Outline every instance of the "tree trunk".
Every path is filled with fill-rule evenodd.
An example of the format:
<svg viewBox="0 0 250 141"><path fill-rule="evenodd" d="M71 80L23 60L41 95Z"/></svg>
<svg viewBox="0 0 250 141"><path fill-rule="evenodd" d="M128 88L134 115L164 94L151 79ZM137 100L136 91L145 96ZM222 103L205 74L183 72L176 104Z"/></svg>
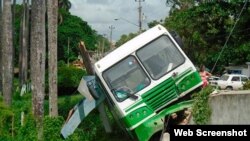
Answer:
<svg viewBox="0 0 250 141"><path fill-rule="evenodd" d="M29 57L30 53L29 55L30 43L30 7L29 0L27 0L26 5L26 23L25 21L26 25L26 30L25 34L26 40L27 50L26 48L27 53L25 53L25 57L23 58L25 58L24 62L26 62L25 69L24 71L26 72L24 74L25 82L27 82L29 78L28 75L29 66L28 65L30 64L28 60L29 60Z"/></svg>
<svg viewBox="0 0 250 141"><path fill-rule="evenodd" d="M26 63L24 71L24 77L26 84L30 78L28 71L30 67L30 51L29 53L30 49L30 20L31 22L30 15L30 0L27 0L26 5L26 30L25 34L26 40L27 50L26 48L27 53L23 54L25 55L24 57L24 59L25 57L24 62L26 62Z"/></svg>
<svg viewBox="0 0 250 141"><path fill-rule="evenodd" d="M58 116L57 94L58 93L57 90L57 36L58 10L58 0L49 0L47 2L48 26L48 42L49 60L49 113L51 117L55 117Z"/></svg>
<svg viewBox="0 0 250 141"><path fill-rule="evenodd" d="M15 10L16 4L16 0L13 0L12 9L12 30L13 44L14 46L15 36L15 18L16 8ZM14 51L16 50L13 50L13 57L15 57L15 52Z"/></svg>
<svg viewBox="0 0 250 141"><path fill-rule="evenodd" d="M25 0L23 0L22 8L23 12L21 13L23 13L21 19L20 26L19 41L19 87L22 88L23 84L23 45L24 39L25 25L24 27L25 23Z"/></svg>
<svg viewBox="0 0 250 141"><path fill-rule="evenodd" d="M2 21L2 60L2 83L3 91L4 101L9 107L11 104L12 98L13 80L13 46L12 27L12 21L11 4L11 0L5 0L3 3L3 8L2 19L5 19L3 20Z"/></svg>
<svg viewBox="0 0 250 141"><path fill-rule="evenodd" d="M2 31L2 26L0 26L0 97L2 94L2 44L1 42L2 38L1 40L2 33L1 35ZM2 0L0 0L0 25L2 25Z"/></svg>
<svg viewBox="0 0 250 141"><path fill-rule="evenodd" d="M20 88L27 82L27 78L28 58L28 40L29 36L28 32L30 31L28 29L29 27L27 22L30 20L26 20L30 17L28 17L29 11L26 9L29 9L29 6L28 1L24 0L23 3L23 13L21 21L20 38L19 58L19 84Z"/></svg>
<svg viewBox="0 0 250 141"><path fill-rule="evenodd" d="M37 125L38 137L38 141L42 141L43 139L43 118L44 110L43 106L44 106L45 84L45 53L46 49L45 44L46 46L45 35L45 1L43 0L33 0L32 2L31 31L31 72L32 102L33 110Z"/></svg>

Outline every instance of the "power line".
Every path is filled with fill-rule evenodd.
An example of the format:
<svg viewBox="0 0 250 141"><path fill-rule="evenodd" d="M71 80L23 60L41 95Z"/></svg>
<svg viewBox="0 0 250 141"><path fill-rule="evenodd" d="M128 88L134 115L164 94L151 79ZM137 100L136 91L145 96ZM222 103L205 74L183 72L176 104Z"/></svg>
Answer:
<svg viewBox="0 0 250 141"><path fill-rule="evenodd" d="M114 19L115 21L122 20L126 22L136 26L138 27L140 26L124 18L121 17L119 18Z"/></svg>
<svg viewBox="0 0 250 141"><path fill-rule="evenodd" d="M222 53L227 45L228 42L230 37L231 37L232 34L234 29L235 29L236 25L238 22L243 11L247 4L247 1L249 0L246 0L244 5L243 6L237 19L236 20L234 25L231 31L230 32L230 33L222 49L214 65L211 71L211 73L212 73L215 67L216 66L219 59Z"/></svg>

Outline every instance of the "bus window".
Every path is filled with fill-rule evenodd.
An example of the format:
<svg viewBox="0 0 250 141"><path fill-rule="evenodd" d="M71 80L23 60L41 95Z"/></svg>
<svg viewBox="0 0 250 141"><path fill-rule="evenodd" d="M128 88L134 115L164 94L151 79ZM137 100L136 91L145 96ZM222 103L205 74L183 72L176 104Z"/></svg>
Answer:
<svg viewBox="0 0 250 141"><path fill-rule="evenodd" d="M143 89L150 84L150 80L143 70L134 56L128 56L128 57L124 59L118 63L114 65L103 73L103 77L109 86L117 101L121 102L128 98L129 96L134 94Z"/></svg>
<svg viewBox="0 0 250 141"><path fill-rule="evenodd" d="M153 79L158 79L160 78L168 72L172 70L183 63L185 61L184 57L170 39L169 37L164 35L155 40L138 50L136 54L150 75Z"/></svg>

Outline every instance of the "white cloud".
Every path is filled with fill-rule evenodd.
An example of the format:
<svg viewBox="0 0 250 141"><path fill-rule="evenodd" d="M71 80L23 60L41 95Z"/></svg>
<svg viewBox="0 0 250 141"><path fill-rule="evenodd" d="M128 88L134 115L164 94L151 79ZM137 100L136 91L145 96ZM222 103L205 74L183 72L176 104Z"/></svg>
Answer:
<svg viewBox="0 0 250 141"><path fill-rule="evenodd" d="M127 34L132 32L136 32L139 30L138 24L138 3L133 0L77 0L70 0L72 4L72 8L70 10L71 13L80 17L85 21L95 30L100 34L105 34L109 35L110 31L109 26L113 25L115 28L113 31L113 39L118 40L122 34ZM143 29L147 29L147 23L153 20L157 20L164 19L168 14L169 8L165 4L166 0L145 0L145 2L142 2L142 11L147 18L143 22ZM122 18L126 20L121 19L116 21L115 18ZM135 25L131 24L132 23L137 24ZM131 21L129 22L126 21Z"/></svg>

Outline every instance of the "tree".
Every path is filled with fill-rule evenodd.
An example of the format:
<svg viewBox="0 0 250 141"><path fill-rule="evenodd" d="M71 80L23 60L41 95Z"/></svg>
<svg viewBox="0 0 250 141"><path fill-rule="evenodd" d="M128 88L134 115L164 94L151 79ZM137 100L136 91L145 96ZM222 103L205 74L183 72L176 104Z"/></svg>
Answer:
<svg viewBox="0 0 250 141"><path fill-rule="evenodd" d="M1 36L2 30L2 26L0 26L0 96L2 93L2 66L1 68L2 64L2 46L1 39L2 41ZM0 23L2 23L2 0L0 0Z"/></svg>
<svg viewBox="0 0 250 141"><path fill-rule="evenodd" d="M52 0L54 1L48 1L47 4L48 23L48 42L49 60L49 112L50 116L54 117L58 115L57 95L58 94L57 89L57 28L58 10L58 1L56 0Z"/></svg>
<svg viewBox="0 0 250 141"><path fill-rule="evenodd" d="M130 33L127 35L123 34L120 39L116 42L116 47L118 47L130 40L136 36L140 34L138 33Z"/></svg>
<svg viewBox="0 0 250 141"><path fill-rule="evenodd" d="M68 12L71 7L71 4L69 0L59 0L58 2L58 6L60 9L64 9Z"/></svg>
<svg viewBox="0 0 250 141"><path fill-rule="evenodd" d="M174 29L175 30L180 34L182 35L182 39L184 40L185 45L183 49L188 55L192 61L199 61L202 59L196 60L195 60L197 54L203 56L203 54L201 52L202 48L204 50L206 50L205 46L206 46L205 42L204 42L202 37L199 31L206 25L203 18L201 18L200 13L195 6L194 8L190 8L175 10L176 11L172 13L169 18L166 18L165 25L166 26L170 29Z"/></svg>
<svg viewBox="0 0 250 141"><path fill-rule="evenodd" d="M64 13L69 13L69 9L71 8L71 2L68 0L60 0L58 1L59 15L59 19L58 17L59 21L59 25L60 24L63 22L63 18L65 18L62 16L66 14Z"/></svg>
<svg viewBox="0 0 250 141"><path fill-rule="evenodd" d="M84 21L80 18L76 16L74 16L69 13L64 13L64 20L62 24L59 24L58 29L58 60L63 60L66 62L68 58L71 60L76 60L79 53L78 47L78 43L82 40L84 41L86 46L88 50L95 50L97 41L96 40L96 32L93 30L91 28L88 24L88 23ZM68 47L68 40L69 42L69 48ZM68 50L69 50L69 54L68 55Z"/></svg>
<svg viewBox="0 0 250 141"><path fill-rule="evenodd" d="M14 30L15 22L15 10L16 4L16 0L13 0L12 9L12 32L13 36L12 34L13 39L13 43L14 45L15 38L14 33L15 35L15 28ZM14 56L14 53L13 54Z"/></svg>
<svg viewBox="0 0 250 141"><path fill-rule="evenodd" d="M192 8L195 3L195 1L193 0L166 0L166 5L170 5L172 4L171 8L169 13L171 14L175 12L176 11L187 9ZM196 0L197 4L199 1L200 0Z"/></svg>
<svg viewBox="0 0 250 141"><path fill-rule="evenodd" d="M45 85L45 53L46 49L45 32L45 1L43 0L34 0L32 1L31 20L31 74L32 96L32 104L34 116L36 120L38 137L37 139L40 141L44 140L43 139L43 121L44 107Z"/></svg>
<svg viewBox="0 0 250 141"><path fill-rule="evenodd" d="M147 24L149 28L151 28L157 25L157 24L161 24L161 22L154 20L151 22L150 22Z"/></svg>
<svg viewBox="0 0 250 141"><path fill-rule="evenodd" d="M250 58L248 54L250 51L248 47L249 43L249 36L248 31L250 28L249 7L243 7L244 2L240 3L220 1L221 2L201 2L197 5L192 7L184 7L174 10L170 16L165 19L164 25L169 29L173 29L177 31L181 36L184 42L184 47L183 49L190 59L197 64L205 64L210 68L212 68L216 61L218 57L220 57L216 67L216 71L222 70L222 68L230 63L244 64ZM229 39L226 45L225 44L234 24L239 19L239 21L232 33L232 35ZM240 19L237 18L242 8L243 12ZM222 52L222 49L225 45L225 48ZM222 54L219 56L220 52ZM237 56L242 56L240 58Z"/></svg>
<svg viewBox="0 0 250 141"><path fill-rule="evenodd" d="M1 40L2 46L2 59L1 57L2 63L2 84L3 90L4 102L9 106L10 106L12 101L13 83L13 46L12 27L12 21L11 4L11 0L6 0L4 1L3 2L3 8L2 19L5 19L3 20L2 21L2 42Z"/></svg>
<svg viewBox="0 0 250 141"><path fill-rule="evenodd" d="M28 56L29 38L29 0L24 0L23 3L23 9L21 21L20 38L19 57L19 86L21 87L27 82L28 76Z"/></svg>

